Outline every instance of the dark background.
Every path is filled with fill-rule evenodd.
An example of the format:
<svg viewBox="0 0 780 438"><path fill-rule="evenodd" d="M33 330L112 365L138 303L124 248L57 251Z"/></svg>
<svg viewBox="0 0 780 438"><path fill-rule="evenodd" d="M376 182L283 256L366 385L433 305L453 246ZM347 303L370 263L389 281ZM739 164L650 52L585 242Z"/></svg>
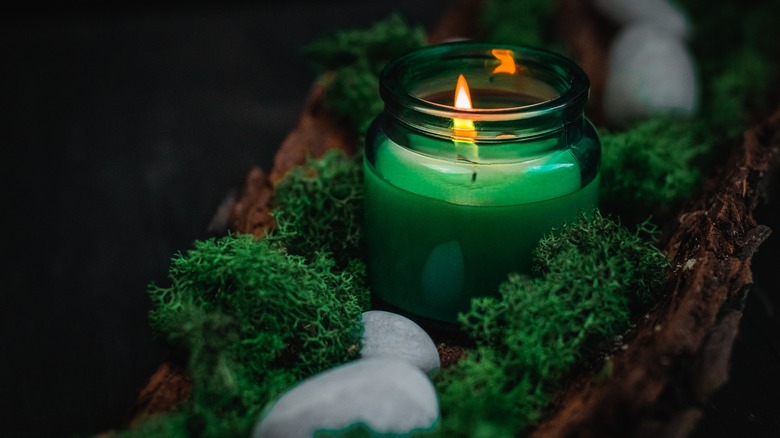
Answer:
<svg viewBox="0 0 780 438"><path fill-rule="evenodd" d="M272 155L296 121L315 75L298 50L326 32L353 27L365 27L397 10L411 23L430 29L451 2L443 0L382 2L289 0L268 5L259 2L183 3L62 9L22 10L0 18L0 50L2 54L3 170L5 193L0 288L0 437L92 435L119 425L134 397L165 355L148 330L146 285L164 280L171 256L210 234L207 228L221 201L240 183L253 164L270 170ZM735 352L732 380L707 406L707 415L696 431L696 436L775 436L780 429L780 403L776 402L780 381L780 349L777 299L778 236L772 236L754 259L756 285L750 295ZM771 203L758 211L758 221L780 231L780 218Z"/></svg>

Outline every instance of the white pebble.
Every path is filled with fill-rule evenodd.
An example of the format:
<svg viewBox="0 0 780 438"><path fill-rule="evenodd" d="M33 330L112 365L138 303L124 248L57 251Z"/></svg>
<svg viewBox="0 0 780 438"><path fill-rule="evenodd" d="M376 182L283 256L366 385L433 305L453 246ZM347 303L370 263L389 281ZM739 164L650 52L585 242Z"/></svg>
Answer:
<svg viewBox="0 0 780 438"><path fill-rule="evenodd" d="M619 126L647 118L661 112L673 112L679 115L690 115L696 112L698 101L698 88L694 61L684 43L669 33L651 26L629 26L620 32L613 42L609 52L608 73L604 93L604 113L610 124Z"/></svg>
<svg viewBox="0 0 780 438"><path fill-rule="evenodd" d="M440 367L440 357L434 343L428 334L417 324L408 318L394 313L383 311L369 311L363 313L362 318L365 328L362 340L361 357L366 358L388 357L401 359L406 361L426 372L429 372Z"/></svg>
<svg viewBox="0 0 780 438"><path fill-rule="evenodd" d="M376 358L359 360L328 370L303 381L285 393L266 409L252 433L252 438L312 438L317 431L339 431L361 423L375 432L385 434L407 434L413 431L434 429L438 424L440 415L438 401L433 385L421 370L405 361L394 359Z"/></svg>
<svg viewBox="0 0 780 438"><path fill-rule="evenodd" d="M604 15L620 26L639 24L649 24L683 38L688 37L689 27L689 21L687 16L681 8L668 0L595 0L595 4L598 10Z"/></svg>

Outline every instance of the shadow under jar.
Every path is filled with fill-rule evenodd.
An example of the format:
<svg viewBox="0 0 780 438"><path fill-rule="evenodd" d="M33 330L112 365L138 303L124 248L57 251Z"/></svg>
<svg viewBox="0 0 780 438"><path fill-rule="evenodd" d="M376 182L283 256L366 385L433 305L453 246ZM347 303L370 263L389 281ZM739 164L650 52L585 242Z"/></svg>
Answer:
<svg viewBox="0 0 780 438"><path fill-rule="evenodd" d="M513 272L531 274L533 251L541 237L583 212L590 212L597 206L601 147L594 127L583 115L590 85L587 76L573 61L554 53L528 47L459 42L426 47L392 61L380 75L380 92L386 106L368 131L365 150L365 227L371 290L379 304L423 322L456 324L458 312L468 311L473 297L498 296L498 286Z"/></svg>

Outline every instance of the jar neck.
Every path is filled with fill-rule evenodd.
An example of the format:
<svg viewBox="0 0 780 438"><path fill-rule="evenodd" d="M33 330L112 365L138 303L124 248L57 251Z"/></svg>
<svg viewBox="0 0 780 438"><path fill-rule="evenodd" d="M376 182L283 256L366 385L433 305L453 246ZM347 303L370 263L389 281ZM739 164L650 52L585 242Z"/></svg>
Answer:
<svg viewBox="0 0 780 438"><path fill-rule="evenodd" d="M384 122L402 125L408 132L458 143L470 143L481 147L523 143L554 139L550 144L564 145L581 135L584 108L588 97L589 81L584 72L573 62L552 52L519 46L456 42L425 47L398 59L387 66L380 76L380 93L385 103ZM472 100L470 109L456 106L456 80L460 74L467 79Z"/></svg>

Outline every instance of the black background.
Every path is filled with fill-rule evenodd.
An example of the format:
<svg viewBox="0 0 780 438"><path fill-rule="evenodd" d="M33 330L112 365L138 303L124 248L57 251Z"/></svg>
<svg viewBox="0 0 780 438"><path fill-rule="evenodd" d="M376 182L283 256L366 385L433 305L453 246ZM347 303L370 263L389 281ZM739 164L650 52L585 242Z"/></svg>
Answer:
<svg viewBox="0 0 780 438"><path fill-rule="evenodd" d="M298 50L324 33L351 27L365 27L397 10L411 23L430 29L451 1L291 1L268 4L257 2L173 2L160 7L141 3L123 6L16 11L1 18L3 159L4 197L0 291L0 436L77 436L94 434L118 426L139 389L153 372L166 353L156 344L146 322L148 283L164 281L171 256L210 234L207 228L221 201L240 183L253 164L270 170L272 154L294 125L315 76ZM776 401L780 383L780 351L776 273L780 256L776 236L772 236L755 258L755 286L749 297L735 353L732 380L705 406L707 414L694 435L705 436L775 436L780 430L780 404ZM759 222L780 230L773 198L758 213Z"/></svg>

